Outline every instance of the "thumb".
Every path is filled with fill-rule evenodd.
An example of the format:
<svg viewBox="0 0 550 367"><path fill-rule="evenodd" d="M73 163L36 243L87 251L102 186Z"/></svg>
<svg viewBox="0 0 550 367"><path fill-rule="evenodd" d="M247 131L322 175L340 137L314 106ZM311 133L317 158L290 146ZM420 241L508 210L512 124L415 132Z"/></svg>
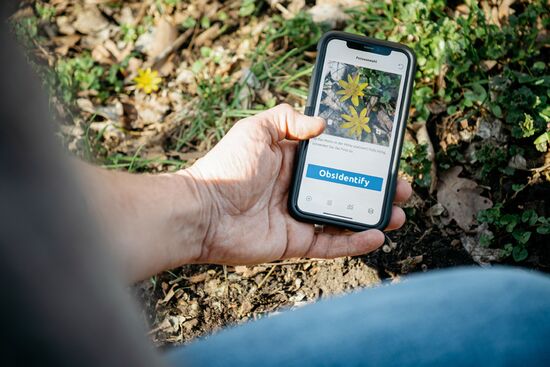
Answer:
<svg viewBox="0 0 550 367"><path fill-rule="evenodd" d="M325 128L325 120L319 117L312 117L304 115L296 111L289 104L282 104L261 113L256 116L260 121L259 121L270 133L274 142L280 141L284 139L303 140L312 138L322 133Z"/></svg>

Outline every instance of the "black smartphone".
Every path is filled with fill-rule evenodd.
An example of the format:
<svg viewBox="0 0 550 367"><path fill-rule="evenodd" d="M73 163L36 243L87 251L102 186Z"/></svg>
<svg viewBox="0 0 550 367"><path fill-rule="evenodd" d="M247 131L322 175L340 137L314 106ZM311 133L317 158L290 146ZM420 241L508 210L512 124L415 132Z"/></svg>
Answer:
<svg viewBox="0 0 550 367"><path fill-rule="evenodd" d="M328 32L318 42L318 54L313 74L305 114L323 117L327 123L326 129L322 135L299 144L289 196L289 210L291 215L298 220L322 225L327 224L358 231L373 228L384 229L390 219L404 134L408 115L416 65L415 55L412 50L401 44L340 32Z"/></svg>

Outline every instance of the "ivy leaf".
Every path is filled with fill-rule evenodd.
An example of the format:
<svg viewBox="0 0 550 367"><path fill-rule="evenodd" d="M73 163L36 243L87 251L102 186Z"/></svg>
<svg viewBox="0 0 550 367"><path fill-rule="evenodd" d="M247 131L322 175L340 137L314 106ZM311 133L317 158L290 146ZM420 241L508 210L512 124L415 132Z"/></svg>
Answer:
<svg viewBox="0 0 550 367"><path fill-rule="evenodd" d="M546 132L541 135L536 139L535 138L534 144L537 150L541 152L546 152L550 139L550 131Z"/></svg>
<svg viewBox="0 0 550 367"><path fill-rule="evenodd" d="M516 246L515 248L514 246L512 253L513 259L517 262L523 261L524 260L528 257L528 253L527 249L523 246Z"/></svg>
<svg viewBox="0 0 550 367"><path fill-rule="evenodd" d="M512 233L513 237L518 241L518 243L523 245L527 243L528 242L530 238L532 233L529 231L517 231Z"/></svg>
<svg viewBox="0 0 550 367"><path fill-rule="evenodd" d="M476 216L480 210L485 210L492 207L492 201L487 198L480 195L481 191L476 182L469 179L458 177L463 168L458 165L441 174L437 190L437 200L447 209L450 218L454 219L460 228L467 231L473 223Z"/></svg>
<svg viewBox="0 0 550 367"><path fill-rule="evenodd" d="M522 132L522 136L525 137L529 137L535 134L536 131L534 127L534 121L533 117L529 114L524 113L524 120L520 125Z"/></svg>

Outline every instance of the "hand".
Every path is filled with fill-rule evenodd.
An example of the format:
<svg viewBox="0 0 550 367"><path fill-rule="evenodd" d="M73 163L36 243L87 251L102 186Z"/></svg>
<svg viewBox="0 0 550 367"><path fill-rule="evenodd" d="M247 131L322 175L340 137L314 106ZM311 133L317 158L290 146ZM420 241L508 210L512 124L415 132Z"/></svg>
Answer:
<svg viewBox="0 0 550 367"><path fill-rule="evenodd" d="M317 136L324 130L325 124L323 119L305 116L295 111L288 105L280 105L255 116L239 121L213 149L184 173L193 177L208 214L204 216L210 218L200 253L192 262L199 263L240 264L258 263L293 257L329 258L368 253L379 247L384 241L384 234L377 229L351 234L344 230L329 228L323 233L316 234L312 224L298 222L289 215L287 208L287 199L297 141ZM388 230L400 228L406 219L402 208L394 206ZM404 181L398 181L395 200L402 201L407 200L412 191L410 185Z"/></svg>

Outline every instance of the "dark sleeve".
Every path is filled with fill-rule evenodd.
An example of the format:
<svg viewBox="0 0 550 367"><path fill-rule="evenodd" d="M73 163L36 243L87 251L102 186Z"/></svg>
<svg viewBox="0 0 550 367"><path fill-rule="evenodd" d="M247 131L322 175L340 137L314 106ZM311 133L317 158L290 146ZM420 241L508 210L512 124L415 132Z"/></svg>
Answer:
<svg viewBox="0 0 550 367"><path fill-rule="evenodd" d="M121 278L114 270L105 251L103 251L92 220L87 215L83 199L76 186L76 180L70 171L60 147L55 142L47 104L38 81L8 31L5 15L6 8L0 7L1 30L0 73L1 88L0 105L0 279L2 286L0 290L0 365L5 366L152 366L159 365L156 353L148 342L134 304L130 300Z"/></svg>

